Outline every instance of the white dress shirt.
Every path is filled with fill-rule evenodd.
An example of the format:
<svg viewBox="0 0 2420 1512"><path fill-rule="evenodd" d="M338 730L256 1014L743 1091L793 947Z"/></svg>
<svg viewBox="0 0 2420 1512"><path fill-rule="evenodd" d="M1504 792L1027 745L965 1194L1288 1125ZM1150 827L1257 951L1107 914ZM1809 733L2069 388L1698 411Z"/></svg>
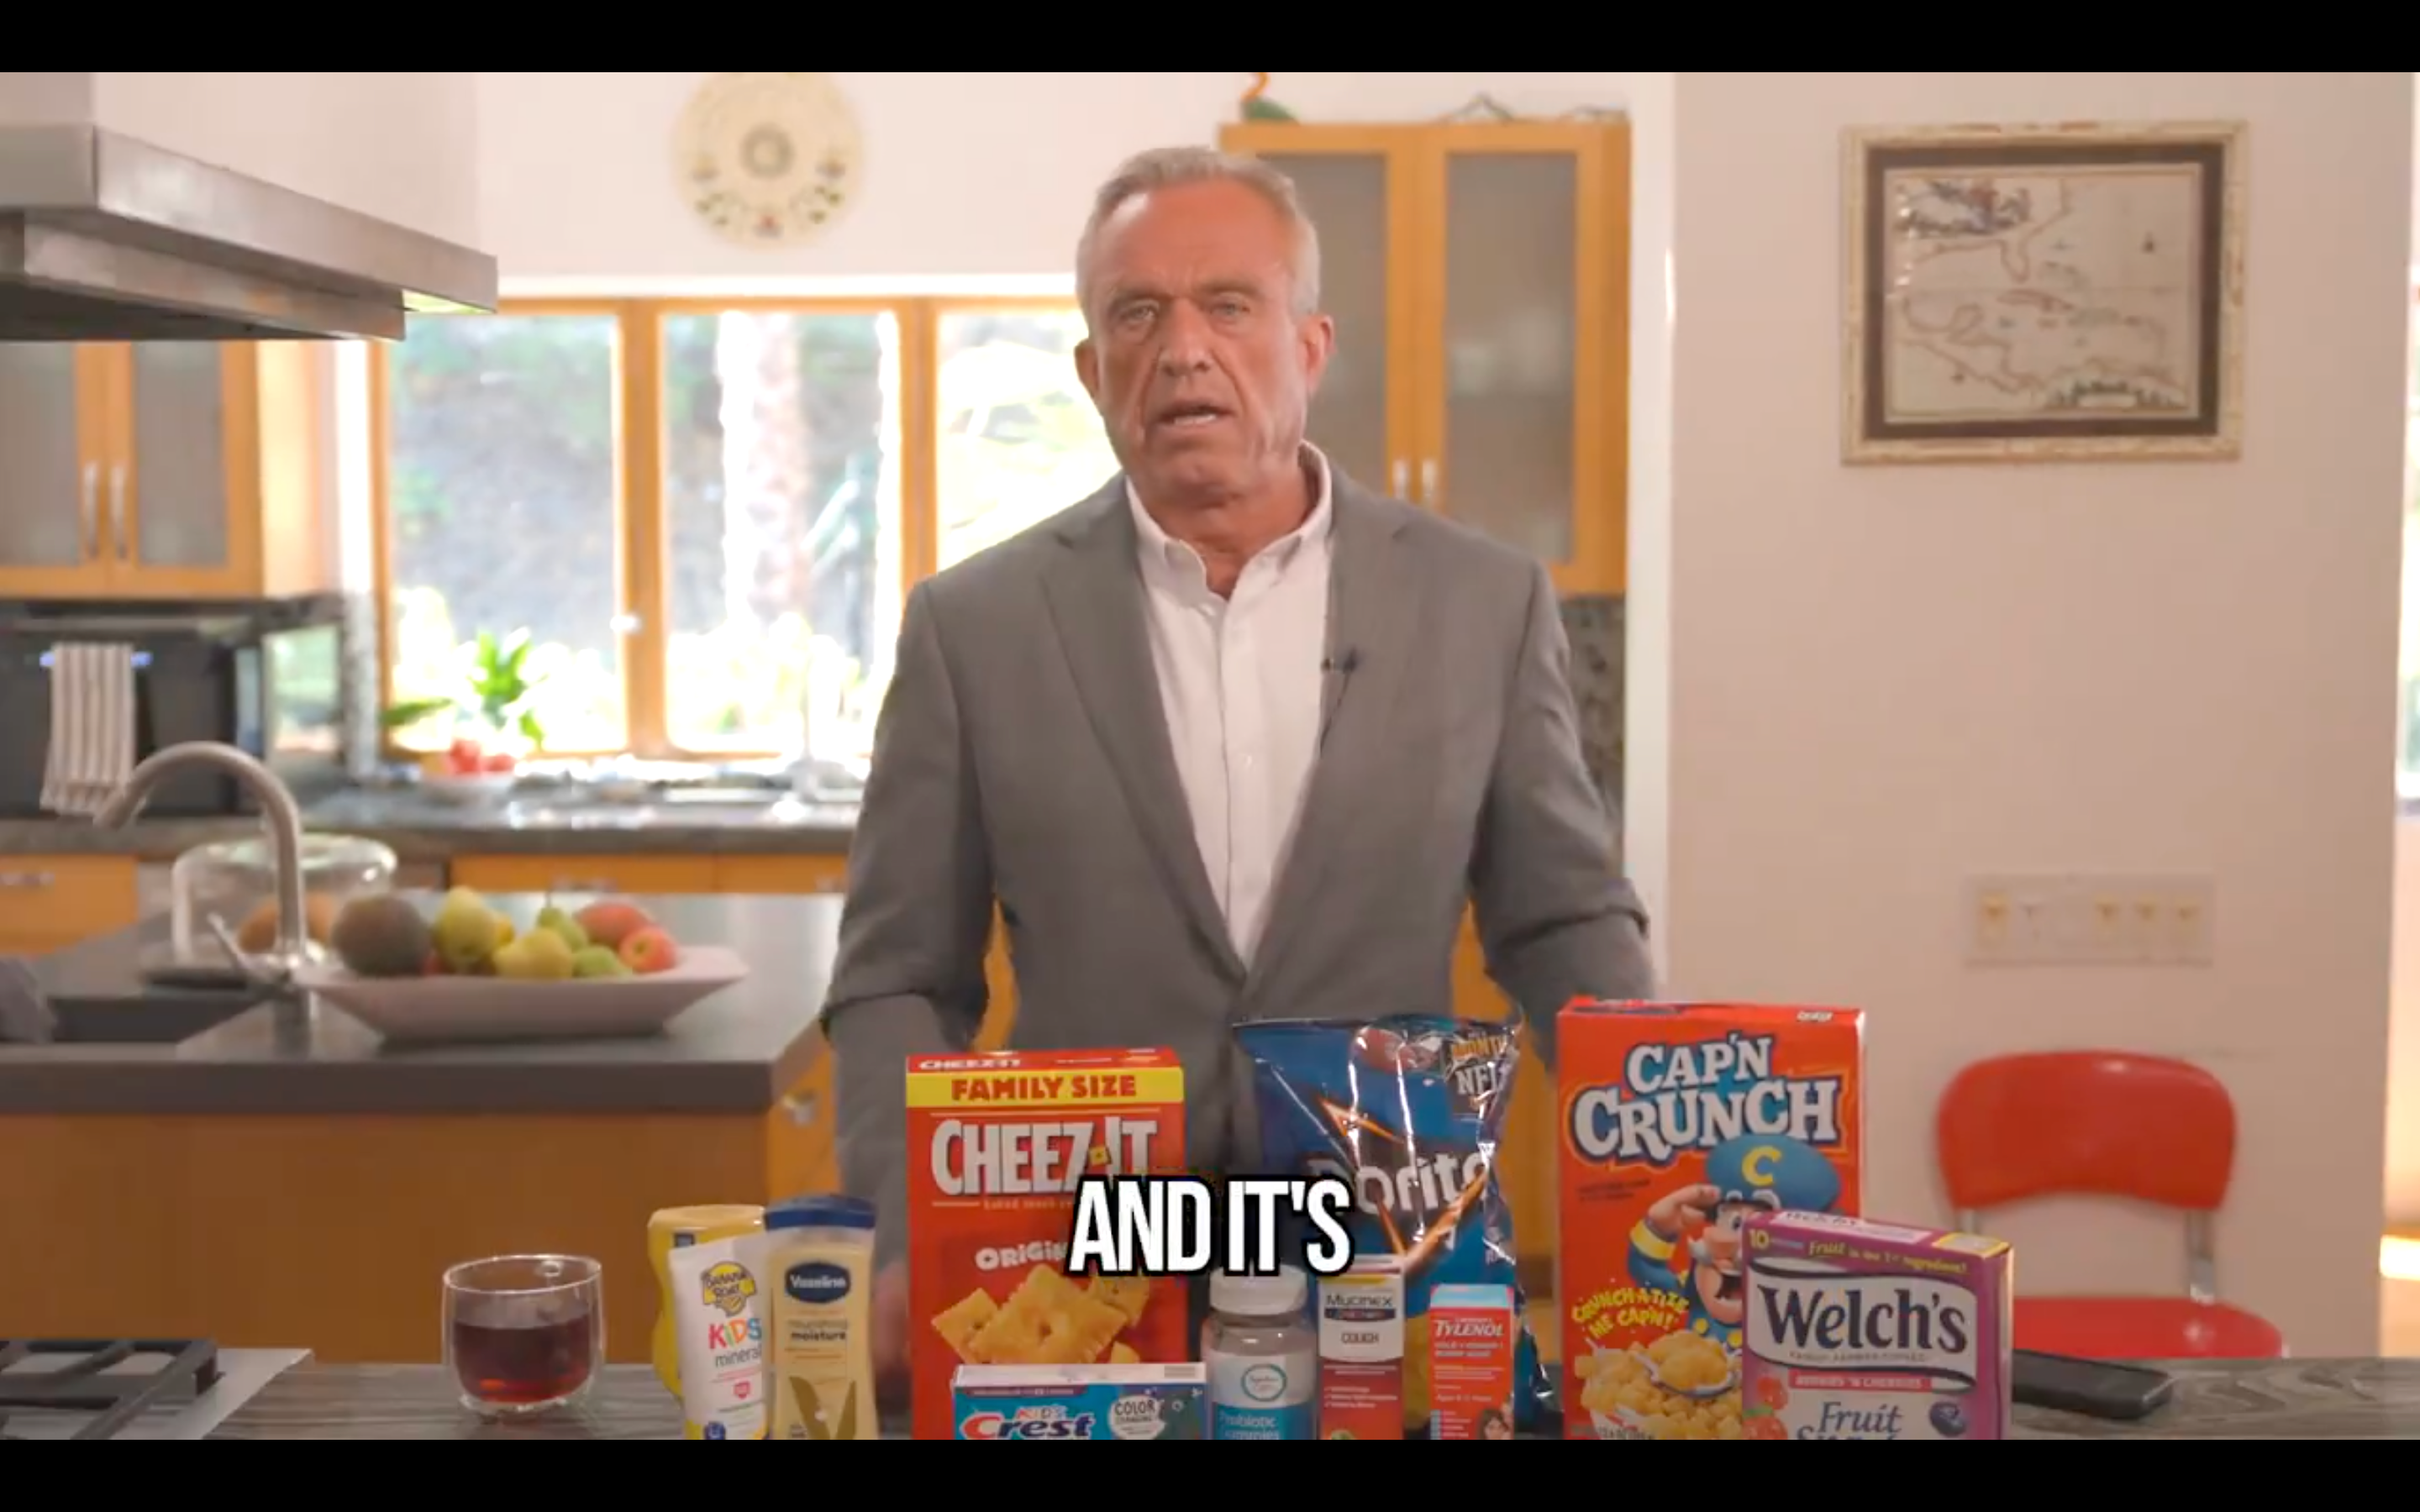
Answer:
<svg viewBox="0 0 2420 1512"><path fill-rule="evenodd" d="M1316 483L1313 505L1301 527L1266 548L1246 564L1230 598L1212 592L1202 559L1189 547L1171 538L1154 522L1129 485L1128 498L1139 537L1149 637L1170 737L1202 859L1237 953L1249 965L1264 929L1269 903L1296 828L1319 742L1329 602L1332 512L1330 470L1324 455L1306 447Z"/></svg>

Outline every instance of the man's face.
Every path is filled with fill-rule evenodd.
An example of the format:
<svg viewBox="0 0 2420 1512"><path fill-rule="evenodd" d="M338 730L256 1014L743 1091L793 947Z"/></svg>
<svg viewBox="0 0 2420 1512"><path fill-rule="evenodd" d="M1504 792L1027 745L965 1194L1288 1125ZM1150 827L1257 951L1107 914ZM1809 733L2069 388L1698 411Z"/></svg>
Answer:
<svg viewBox="0 0 2420 1512"><path fill-rule="evenodd" d="M1229 180L1160 189L1127 202L1106 225L1094 246L1088 337L1076 350L1078 371L1123 466L1146 499L1210 504L1249 493L1298 465L1309 402L1333 346L1333 324L1325 316L1295 317L1291 261L1294 241L1279 210L1249 186Z"/></svg>

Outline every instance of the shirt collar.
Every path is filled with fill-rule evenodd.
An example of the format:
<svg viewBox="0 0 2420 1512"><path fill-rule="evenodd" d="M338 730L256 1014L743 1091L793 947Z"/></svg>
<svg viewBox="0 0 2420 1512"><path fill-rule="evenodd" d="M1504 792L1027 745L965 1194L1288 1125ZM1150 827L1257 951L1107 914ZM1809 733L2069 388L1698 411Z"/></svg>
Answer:
<svg viewBox="0 0 2420 1512"><path fill-rule="evenodd" d="M1126 498L1137 531L1139 548L1144 569L1152 573L1174 572L1182 582L1204 581L1204 570L1199 557L1190 547L1168 535L1145 509L1130 479L1125 486ZM1319 449L1307 443L1301 449L1313 477L1314 492L1312 506L1300 526L1263 550L1281 566L1299 553L1306 542L1326 540L1333 530L1332 472L1328 460Z"/></svg>

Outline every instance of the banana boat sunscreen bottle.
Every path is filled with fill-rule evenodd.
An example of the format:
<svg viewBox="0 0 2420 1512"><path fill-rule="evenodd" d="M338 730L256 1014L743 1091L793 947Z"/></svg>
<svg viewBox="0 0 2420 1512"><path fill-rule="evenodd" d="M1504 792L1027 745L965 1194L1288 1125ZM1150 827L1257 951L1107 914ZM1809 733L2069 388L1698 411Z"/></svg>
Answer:
<svg viewBox="0 0 2420 1512"><path fill-rule="evenodd" d="M764 1210L757 1206L731 1204L679 1207L659 1211L649 1218L647 1232L647 1254L658 1281L663 1304L652 1337L652 1362L660 1381L675 1398L681 1396L679 1356L675 1327L675 1309L669 1262L673 1250L763 1231Z"/></svg>
<svg viewBox="0 0 2420 1512"><path fill-rule="evenodd" d="M768 1436L766 1308L769 1303L763 1263L766 1236L749 1233L675 1249L669 1262L682 1385L684 1440L762 1440Z"/></svg>

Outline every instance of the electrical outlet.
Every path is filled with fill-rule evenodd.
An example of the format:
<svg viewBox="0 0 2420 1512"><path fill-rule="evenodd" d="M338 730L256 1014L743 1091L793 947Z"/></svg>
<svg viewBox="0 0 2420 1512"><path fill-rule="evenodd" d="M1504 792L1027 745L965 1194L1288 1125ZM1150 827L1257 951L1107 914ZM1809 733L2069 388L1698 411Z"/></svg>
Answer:
<svg viewBox="0 0 2420 1512"><path fill-rule="evenodd" d="M2209 877L2185 875L1989 875L1970 880L1966 887L1965 930L1967 957L1973 964L2095 966L2147 965L2209 965L2213 958L2215 902L2213 882Z"/></svg>

